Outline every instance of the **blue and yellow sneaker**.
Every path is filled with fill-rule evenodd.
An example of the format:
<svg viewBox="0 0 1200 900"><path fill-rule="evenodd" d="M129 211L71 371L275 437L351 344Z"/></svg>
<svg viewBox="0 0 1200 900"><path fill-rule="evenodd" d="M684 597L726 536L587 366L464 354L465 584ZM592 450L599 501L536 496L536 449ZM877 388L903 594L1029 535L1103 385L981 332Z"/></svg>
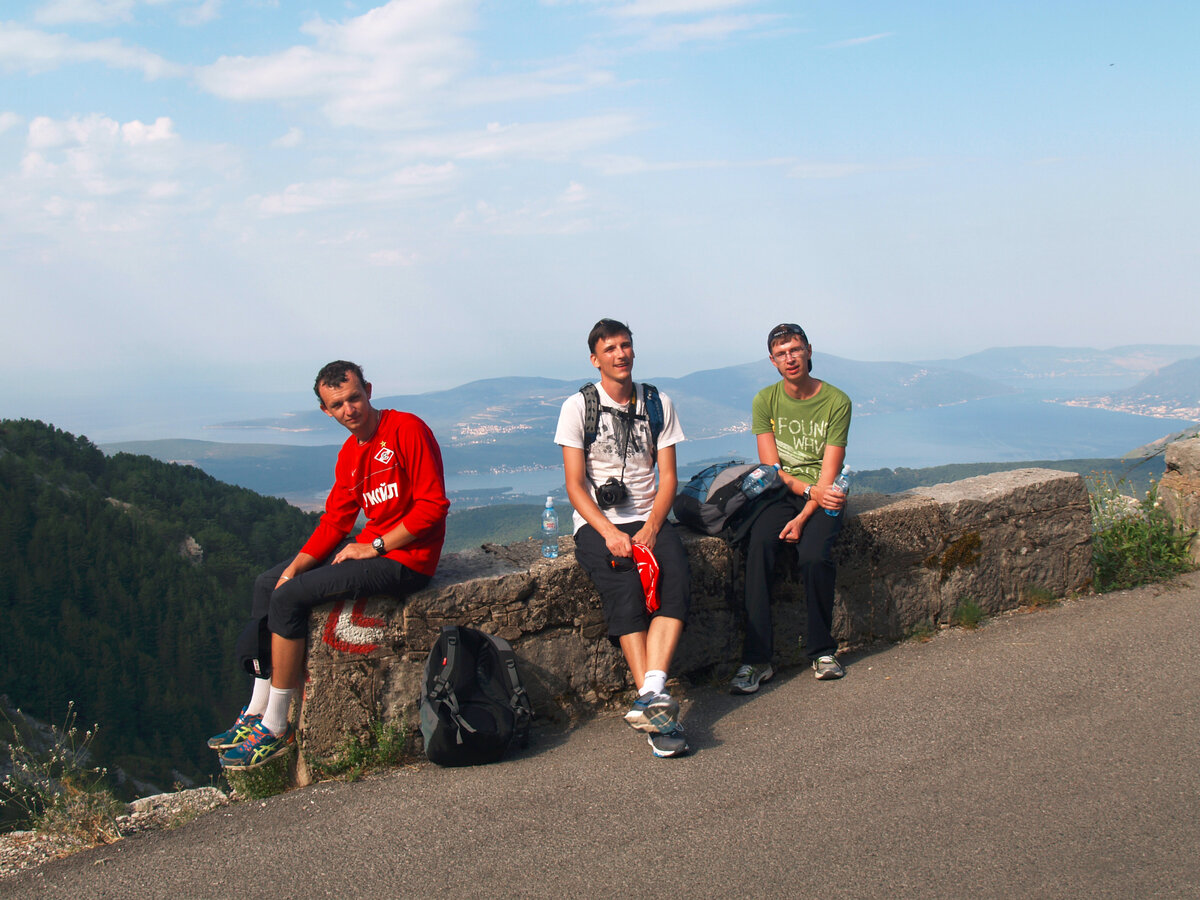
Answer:
<svg viewBox="0 0 1200 900"><path fill-rule="evenodd" d="M286 752L295 745L295 730L290 724L283 735L277 737L259 721L250 725L250 732L244 740L224 753L219 759L225 769L239 770L257 767Z"/></svg>
<svg viewBox="0 0 1200 900"><path fill-rule="evenodd" d="M243 707L232 727L227 730L208 739L207 746L212 749L223 752L238 745L250 735L250 725L261 721L262 716L257 714L248 714Z"/></svg>

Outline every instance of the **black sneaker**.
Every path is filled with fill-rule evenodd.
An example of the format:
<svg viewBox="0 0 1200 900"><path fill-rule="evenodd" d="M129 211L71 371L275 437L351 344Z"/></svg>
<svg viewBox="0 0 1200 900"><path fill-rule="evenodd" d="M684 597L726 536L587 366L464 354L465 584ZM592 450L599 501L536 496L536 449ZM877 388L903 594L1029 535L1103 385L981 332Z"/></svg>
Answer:
<svg viewBox="0 0 1200 900"><path fill-rule="evenodd" d="M680 756L686 754L689 749L686 739L684 730L682 725L676 722L673 729L668 732L653 732L646 735L655 757L666 758Z"/></svg>

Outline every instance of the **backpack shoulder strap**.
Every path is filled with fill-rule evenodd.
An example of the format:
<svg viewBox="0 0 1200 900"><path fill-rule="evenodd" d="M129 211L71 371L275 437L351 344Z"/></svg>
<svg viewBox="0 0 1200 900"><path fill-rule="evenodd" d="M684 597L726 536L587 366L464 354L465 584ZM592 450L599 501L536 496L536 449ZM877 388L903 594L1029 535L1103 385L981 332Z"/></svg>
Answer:
<svg viewBox="0 0 1200 900"><path fill-rule="evenodd" d="M584 397L585 408L584 415L584 446L585 454L595 440L598 432L600 410L599 393L595 383L589 382L580 387L579 391Z"/></svg>
<svg viewBox="0 0 1200 900"><path fill-rule="evenodd" d="M658 389L652 384L643 382L643 397L645 409L651 431L653 452L656 458L658 439L664 427L664 413L662 401Z"/></svg>
<svg viewBox="0 0 1200 900"><path fill-rule="evenodd" d="M658 439L664 427L664 413L662 401L657 388L653 384L642 382L643 402L651 433L651 446L652 456L656 461ZM584 397L585 406L584 419L584 446L585 454L595 440L598 432L600 409L599 393L595 384L589 381L578 390Z"/></svg>
<svg viewBox="0 0 1200 900"><path fill-rule="evenodd" d="M489 633L487 637L494 647L500 659L507 678L510 691L510 706L514 716L514 735L523 747L528 744L530 726L533 714L531 702L522 684L518 673L515 654L509 642L503 638Z"/></svg>
<svg viewBox="0 0 1200 900"><path fill-rule="evenodd" d="M462 729L472 733L476 731L462 715L458 699L453 686L462 655L461 646L461 635L458 626L443 626L441 635L445 650L445 662L441 671L435 679L428 695L432 701L445 704L451 718L456 723L456 743L463 744Z"/></svg>

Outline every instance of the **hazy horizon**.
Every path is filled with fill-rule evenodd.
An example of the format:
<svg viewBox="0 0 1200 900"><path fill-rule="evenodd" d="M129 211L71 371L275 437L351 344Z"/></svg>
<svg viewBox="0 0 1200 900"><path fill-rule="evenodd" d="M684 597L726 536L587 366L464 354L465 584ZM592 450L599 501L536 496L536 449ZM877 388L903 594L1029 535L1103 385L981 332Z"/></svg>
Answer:
<svg viewBox="0 0 1200 900"><path fill-rule="evenodd" d="M301 397L318 365L334 357L359 360L386 394L417 393L530 370L561 379L588 374L584 335L599 316L617 317L633 326L645 377L683 374L761 355L765 333L780 320L801 322L818 352L867 361L933 359L1024 343L1105 347L1173 341L1200 345L1194 286L1200 282L1200 192L1196 5L1155 0L1135 5L838 3L827 0L558 0L512 5L466 0L317 0L304 4L207 0L11 0L0 23L0 226L0 377L17 388L2 413L87 416L111 403L135 411L152 396L144 424L171 418L171 402L254 415L248 392Z"/></svg>

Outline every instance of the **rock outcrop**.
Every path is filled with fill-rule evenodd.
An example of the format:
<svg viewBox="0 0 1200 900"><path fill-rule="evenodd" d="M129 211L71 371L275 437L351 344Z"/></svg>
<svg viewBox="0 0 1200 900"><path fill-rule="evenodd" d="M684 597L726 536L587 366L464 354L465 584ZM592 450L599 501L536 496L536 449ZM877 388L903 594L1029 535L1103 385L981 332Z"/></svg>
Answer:
<svg viewBox="0 0 1200 900"><path fill-rule="evenodd" d="M309 674L301 717L301 743L306 754L329 755L347 733L363 733L372 719L415 718L415 706L427 651L443 624L466 624L503 636L514 645L537 715L563 721L624 698L631 687L620 652L608 643L599 598L574 557L572 539L562 537L558 559L542 560L533 542L446 556L432 585L401 604L387 598L368 598L316 608L310 630ZM903 637L917 628L948 621L958 603L968 598L990 614L1022 605L1031 591L1058 597L1089 588L1092 579L1090 514L1086 487L1079 475L1044 469L1020 469L892 495L852 495L845 529L836 551L839 568L834 631L844 649ZM721 538L685 534L692 575L692 611L672 671L683 676L730 670L739 660L742 639L741 568L738 552ZM805 658L796 640L804 620L803 591L792 555L782 554L774 595L777 662L786 665ZM299 778L304 781L307 770L301 759Z"/></svg>
<svg viewBox="0 0 1200 900"><path fill-rule="evenodd" d="M1200 531L1200 437L1169 444L1165 451L1166 468L1159 486L1159 495L1164 511L1184 529L1193 532ZM1193 537L1190 546L1192 558L1200 565L1200 537Z"/></svg>

